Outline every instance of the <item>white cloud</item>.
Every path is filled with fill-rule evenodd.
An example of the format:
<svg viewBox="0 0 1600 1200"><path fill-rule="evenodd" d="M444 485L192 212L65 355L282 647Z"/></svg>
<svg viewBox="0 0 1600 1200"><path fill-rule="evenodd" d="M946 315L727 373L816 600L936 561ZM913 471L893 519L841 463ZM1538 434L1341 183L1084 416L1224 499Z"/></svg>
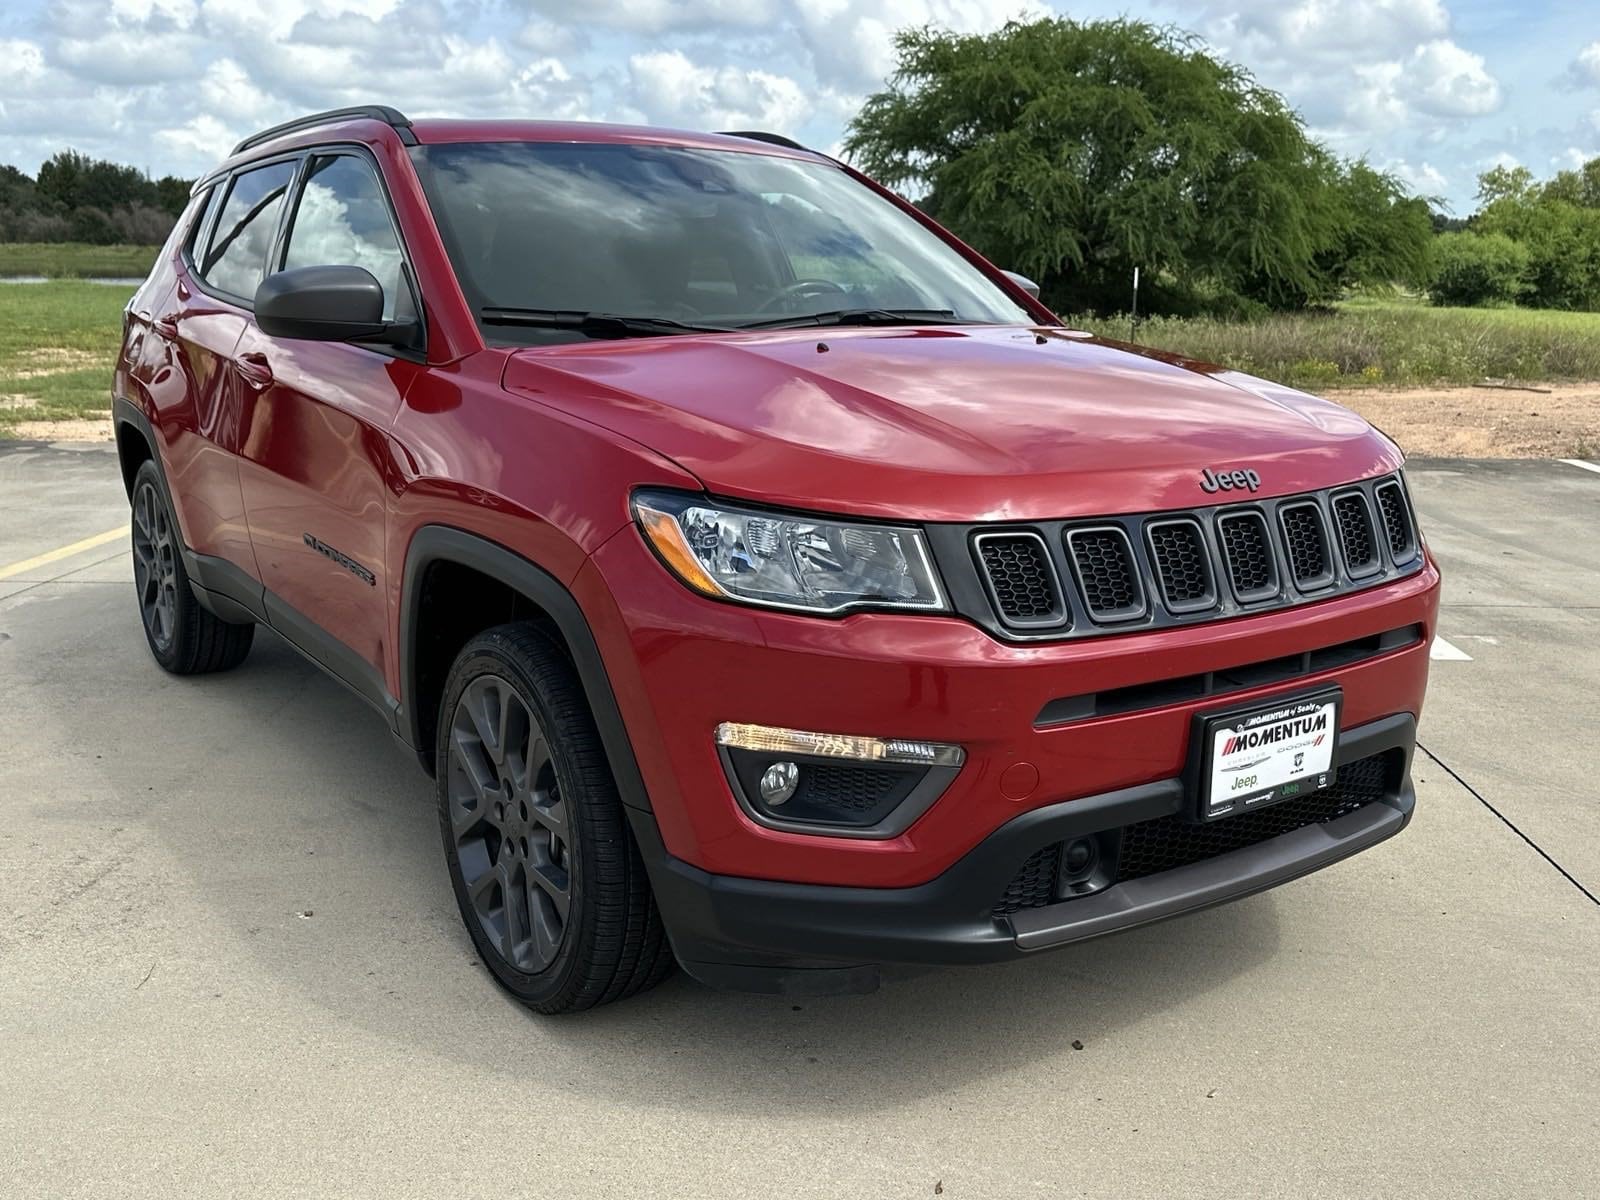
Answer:
<svg viewBox="0 0 1600 1200"><path fill-rule="evenodd" d="M1501 105L1503 98L1499 83L1488 71L1482 56L1463 49L1450 40L1429 41L1416 49L1405 64L1402 90L1414 106L1423 112L1442 117L1467 117L1484 115L1496 111Z"/></svg>
<svg viewBox="0 0 1600 1200"><path fill-rule="evenodd" d="M1569 66L1564 80L1569 86L1581 88L1600 88L1600 39L1584 47Z"/></svg>
<svg viewBox="0 0 1600 1200"><path fill-rule="evenodd" d="M1442 0L1238 0L1230 4L1206 4L1201 10L1211 22L1213 39L1251 44L1258 53L1305 60L1350 57L1384 57L1449 33L1450 19Z"/></svg>
<svg viewBox="0 0 1600 1200"><path fill-rule="evenodd" d="M689 126L742 127L781 130L797 127L809 114L812 105L801 85L793 79L761 70L726 67L715 68L696 64L678 50L638 54L629 58L630 97L637 108L665 123Z"/></svg>
<svg viewBox="0 0 1600 1200"><path fill-rule="evenodd" d="M1386 164L1384 169L1396 176L1417 194L1427 196L1441 196L1448 190L1449 180L1445 173L1426 161L1414 165L1406 160L1397 160Z"/></svg>

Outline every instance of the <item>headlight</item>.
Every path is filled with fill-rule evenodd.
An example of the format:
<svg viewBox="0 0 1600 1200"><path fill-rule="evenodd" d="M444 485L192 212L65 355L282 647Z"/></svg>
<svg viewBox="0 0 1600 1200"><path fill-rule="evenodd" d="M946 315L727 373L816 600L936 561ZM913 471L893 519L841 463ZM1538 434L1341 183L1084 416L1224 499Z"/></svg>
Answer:
<svg viewBox="0 0 1600 1200"><path fill-rule="evenodd" d="M841 522L732 507L698 497L661 493L639 493L634 498L634 509L643 533L665 563L689 586L707 595L771 607L829 613L860 607L944 611L946 606L923 539L916 529Z"/></svg>

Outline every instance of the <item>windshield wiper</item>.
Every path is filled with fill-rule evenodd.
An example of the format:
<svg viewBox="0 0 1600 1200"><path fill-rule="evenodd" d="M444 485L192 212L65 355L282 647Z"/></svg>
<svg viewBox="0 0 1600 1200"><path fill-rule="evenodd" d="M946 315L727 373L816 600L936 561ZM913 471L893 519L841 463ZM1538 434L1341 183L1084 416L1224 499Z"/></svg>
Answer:
<svg viewBox="0 0 1600 1200"><path fill-rule="evenodd" d="M618 338L638 336L662 336L690 332L732 332L732 327L686 323L668 318L578 311L491 307L479 309L479 316L486 324L535 328L570 329L594 338Z"/></svg>
<svg viewBox="0 0 1600 1200"><path fill-rule="evenodd" d="M909 325L966 323L956 319L956 311L949 309L894 309L862 307L792 315L740 324L739 329L781 328L832 325Z"/></svg>

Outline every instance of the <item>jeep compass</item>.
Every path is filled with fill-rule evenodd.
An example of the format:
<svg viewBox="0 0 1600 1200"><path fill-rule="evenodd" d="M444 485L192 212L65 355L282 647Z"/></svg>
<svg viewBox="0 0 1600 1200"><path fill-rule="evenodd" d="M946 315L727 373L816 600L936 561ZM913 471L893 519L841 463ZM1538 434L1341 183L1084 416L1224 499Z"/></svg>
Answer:
<svg viewBox="0 0 1600 1200"><path fill-rule="evenodd" d="M780 137L573 124L422 120L373 106L308 116L249 138L205 178L128 308L112 398L120 463L130 501L138 610L152 656L176 675L235 668L264 624L373 706L434 780L447 872L470 938L500 985L542 1013L581 1009L640 992L678 965L706 984L791 995L871 990L884 968L1009 960L1260 892L1368 848L1400 831L1414 811L1409 773L1440 589L1392 442L1341 406L1242 373L1091 337L1063 325L1022 278L996 268L912 206L845 165Z"/></svg>

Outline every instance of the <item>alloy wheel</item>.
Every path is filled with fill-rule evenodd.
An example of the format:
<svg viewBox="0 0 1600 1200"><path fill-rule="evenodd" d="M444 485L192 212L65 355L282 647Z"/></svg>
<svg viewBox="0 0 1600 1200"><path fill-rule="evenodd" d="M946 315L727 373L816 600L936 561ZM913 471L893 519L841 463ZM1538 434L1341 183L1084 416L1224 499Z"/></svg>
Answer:
<svg viewBox="0 0 1600 1200"><path fill-rule="evenodd" d="M136 587L143 621L152 640L159 649L166 651L173 643L177 605L177 558L176 539L165 505L152 484L146 481L136 490L133 506L133 547Z"/></svg>
<svg viewBox="0 0 1600 1200"><path fill-rule="evenodd" d="M463 690L452 717L449 739L447 789L452 836L465 890L480 931L502 959L518 971L536 973L549 967L558 957L567 929L572 890L569 811L561 796L548 741L529 705L507 679L490 674L478 676Z"/></svg>

